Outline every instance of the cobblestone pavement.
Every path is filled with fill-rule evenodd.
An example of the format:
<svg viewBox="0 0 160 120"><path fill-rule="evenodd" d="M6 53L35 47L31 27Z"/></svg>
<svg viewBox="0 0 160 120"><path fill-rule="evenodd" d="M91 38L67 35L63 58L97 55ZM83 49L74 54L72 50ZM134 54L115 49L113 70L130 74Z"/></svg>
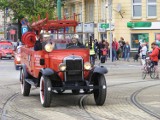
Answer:
<svg viewBox="0 0 160 120"><path fill-rule="evenodd" d="M19 75L19 71L16 71L13 64L13 60L1 60L0 63L0 111L2 120L63 120L67 120L65 119L72 120L160 120L160 80L150 79L149 75L145 80L142 80L141 75L141 67L139 62L132 62L134 61L126 62L122 61L110 62L109 61L103 65L107 67L110 72L105 76L108 85L107 92L107 96L105 104L102 106L96 106L92 95L85 95L87 96L79 95L53 95L52 104L50 108L43 108L40 103L39 96L39 89L32 87L31 93L29 97L23 97L20 92ZM82 99L84 103L81 105L79 104Z"/></svg>

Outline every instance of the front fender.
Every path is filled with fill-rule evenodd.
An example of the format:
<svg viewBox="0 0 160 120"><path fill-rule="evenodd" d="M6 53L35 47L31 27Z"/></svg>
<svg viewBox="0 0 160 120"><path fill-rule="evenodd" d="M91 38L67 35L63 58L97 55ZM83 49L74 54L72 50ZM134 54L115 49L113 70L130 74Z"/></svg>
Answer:
<svg viewBox="0 0 160 120"><path fill-rule="evenodd" d="M108 73L108 71L106 67L102 66L96 66L93 71L93 75L95 73L104 74Z"/></svg>
<svg viewBox="0 0 160 120"><path fill-rule="evenodd" d="M104 66L95 66L91 72L90 73L89 77L89 81L92 82L100 75L104 75L104 74L108 73L107 67L106 69Z"/></svg>
<svg viewBox="0 0 160 120"><path fill-rule="evenodd" d="M20 67L21 70L19 71L21 72L22 68L24 73L24 78L28 78L29 76L28 71L27 73L27 68L25 64L22 64ZM21 73L20 73L20 74L21 74Z"/></svg>
<svg viewBox="0 0 160 120"><path fill-rule="evenodd" d="M55 73L52 69L48 68L43 69L39 70L41 71L42 75L46 76L50 76L54 74Z"/></svg>

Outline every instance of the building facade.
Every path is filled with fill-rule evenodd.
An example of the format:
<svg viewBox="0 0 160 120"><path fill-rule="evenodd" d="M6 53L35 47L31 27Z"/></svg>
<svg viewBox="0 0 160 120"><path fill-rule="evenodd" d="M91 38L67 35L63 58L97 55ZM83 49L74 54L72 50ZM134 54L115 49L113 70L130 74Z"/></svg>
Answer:
<svg viewBox="0 0 160 120"><path fill-rule="evenodd" d="M4 13L1 9L0 12L0 39L4 38Z"/></svg>
<svg viewBox="0 0 160 120"><path fill-rule="evenodd" d="M109 18L111 17L111 28L113 36L119 40L121 36L122 37L127 41L130 43L132 51L136 51L139 45L139 42L147 42L150 47L150 44L156 40L158 43L160 40L160 1L158 0L67 0L64 6L64 14L67 15L74 13L78 14L78 18L79 24L77 28L77 31L83 40L88 39L90 35L99 40L106 39L110 42L109 22ZM111 10L111 16L109 17L109 10L110 6L112 6L110 10ZM110 4L110 1L112 1L112 4Z"/></svg>
<svg viewBox="0 0 160 120"><path fill-rule="evenodd" d="M6 11L0 10L0 40L4 40L5 39L10 40L14 42L16 42L18 38L18 28L17 24L13 24L11 23L12 15L11 16L12 11L7 9L4 10ZM9 15L10 12L10 17Z"/></svg>

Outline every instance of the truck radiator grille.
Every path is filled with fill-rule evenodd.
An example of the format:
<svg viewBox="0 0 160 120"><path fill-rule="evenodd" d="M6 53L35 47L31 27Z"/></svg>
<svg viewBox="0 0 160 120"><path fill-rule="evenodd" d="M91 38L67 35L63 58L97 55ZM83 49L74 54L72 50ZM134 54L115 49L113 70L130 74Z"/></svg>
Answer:
<svg viewBox="0 0 160 120"><path fill-rule="evenodd" d="M83 66L83 62L82 59L78 59L74 60L66 60L66 81L81 81L83 78L83 72L82 71L83 67L81 66Z"/></svg>

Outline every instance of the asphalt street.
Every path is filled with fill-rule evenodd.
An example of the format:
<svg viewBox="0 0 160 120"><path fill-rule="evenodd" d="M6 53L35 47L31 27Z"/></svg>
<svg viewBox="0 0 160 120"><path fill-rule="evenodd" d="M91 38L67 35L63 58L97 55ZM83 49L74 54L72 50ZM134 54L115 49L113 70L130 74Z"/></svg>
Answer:
<svg viewBox="0 0 160 120"><path fill-rule="evenodd" d="M129 62L124 61L108 62L102 65L107 66L109 73L105 75L107 83L107 96L104 106L96 106L92 95L62 95L54 94L53 96L52 103L50 108L43 108L40 103L39 94L39 88L32 87L31 91L30 96L26 97L22 96L20 91L19 72L15 70L13 60L2 59L4 60L0 60L0 110L1 120L67 120L65 119L72 120L160 120L160 80L155 79L151 79L149 74L144 81L141 77L142 72L140 63L131 61Z"/></svg>

